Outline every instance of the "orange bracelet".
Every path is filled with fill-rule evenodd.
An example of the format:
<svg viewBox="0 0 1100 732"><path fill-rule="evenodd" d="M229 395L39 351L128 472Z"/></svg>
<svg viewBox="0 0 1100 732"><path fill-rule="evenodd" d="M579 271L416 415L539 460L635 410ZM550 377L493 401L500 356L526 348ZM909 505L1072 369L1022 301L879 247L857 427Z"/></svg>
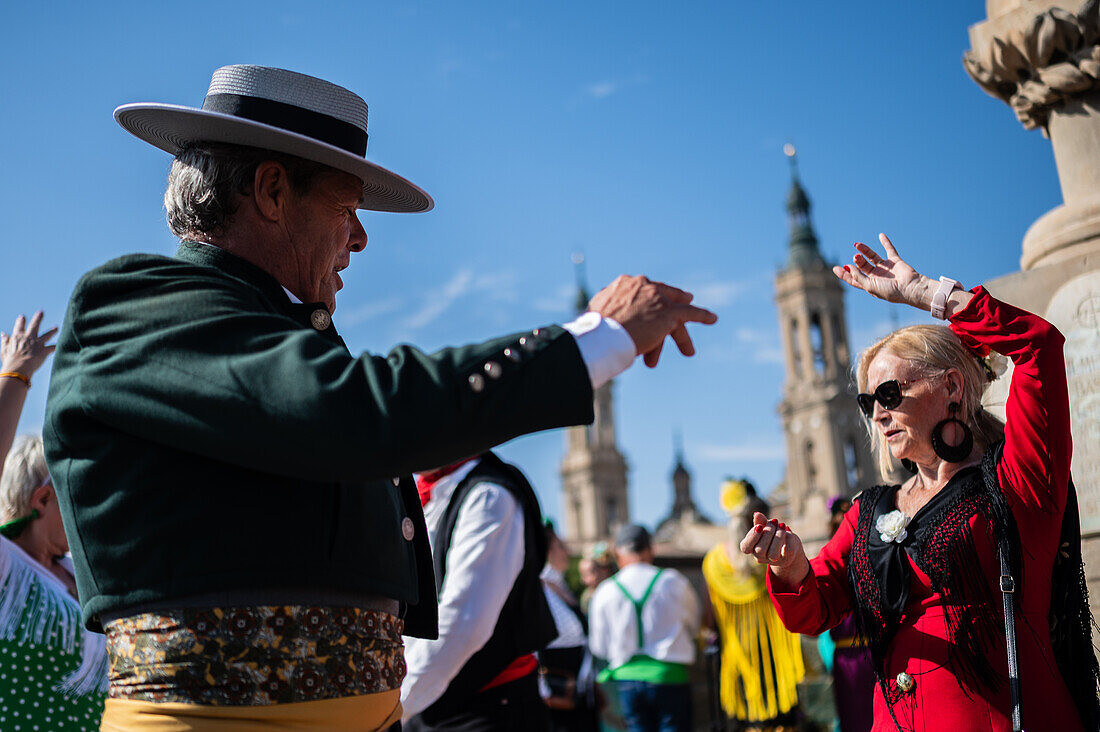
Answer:
<svg viewBox="0 0 1100 732"><path fill-rule="evenodd" d="M28 376L19 372L10 371L8 372L0 372L0 378L8 377L17 379L21 381L29 388L31 384L30 379Z"/></svg>

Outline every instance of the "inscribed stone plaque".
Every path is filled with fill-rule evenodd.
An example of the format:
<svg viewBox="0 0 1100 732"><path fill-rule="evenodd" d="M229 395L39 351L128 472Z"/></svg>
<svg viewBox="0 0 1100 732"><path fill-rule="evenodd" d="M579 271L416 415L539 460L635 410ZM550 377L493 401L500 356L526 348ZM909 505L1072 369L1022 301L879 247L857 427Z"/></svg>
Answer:
<svg viewBox="0 0 1100 732"><path fill-rule="evenodd" d="M1083 534L1100 533L1100 272L1092 271L1071 279L1054 294L1045 317L1058 327L1066 338L1065 353L1070 405L1073 442L1072 472L1079 499Z"/></svg>

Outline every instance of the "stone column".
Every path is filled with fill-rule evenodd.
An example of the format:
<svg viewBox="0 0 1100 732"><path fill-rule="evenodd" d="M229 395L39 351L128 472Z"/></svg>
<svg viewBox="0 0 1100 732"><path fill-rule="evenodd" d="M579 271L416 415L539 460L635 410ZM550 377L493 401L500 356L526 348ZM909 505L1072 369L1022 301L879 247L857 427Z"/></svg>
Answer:
<svg viewBox="0 0 1100 732"><path fill-rule="evenodd" d="M1008 103L1026 129L1038 129L1050 139L1065 203L1040 217L1027 231L1022 244L1021 271L985 283L996 296L1043 315L1066 335L1066 361L1070 395L1074 453L1072 471L1079 494L1086 571L1094 613L1100 618L1100 0L987 0L987 20L970 28L971 50L963 57L967 73L989 94ZM1002 410L1008 379L1001 378L991 390L989 404Z"/></svg>

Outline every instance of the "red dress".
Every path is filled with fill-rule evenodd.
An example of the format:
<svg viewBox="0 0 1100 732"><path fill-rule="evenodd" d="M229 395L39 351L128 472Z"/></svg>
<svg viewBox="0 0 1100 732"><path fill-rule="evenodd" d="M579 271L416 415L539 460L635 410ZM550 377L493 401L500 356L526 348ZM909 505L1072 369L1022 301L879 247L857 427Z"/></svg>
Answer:
<svg viewBox="0 0 1100 732"><path fill-rule="evenodd" d="M1083 732L1083 727L1053 656L1048 626L1052 573L1067 497L1071 451L1068 396L1063 355L1064 336L1042 318L998 301L979 286L970 304L951 318L950 328L968 345L982 344L1012 359L1014 367L1006 409L1005 447L998 471L1000 485L1017 523L1021 539L1023 584L1017 621L1017 637L1021 674L1022 719L1025 729ZM950 661L945 597L935 591L931 579L908 557L911 580L903 614L885 654L885 675L898 725L905 730L952 730L1011 731L1009 691L1005 683L996 693L982 687L964 689ZM786 586L769 571L767 584L780 616L791 631L816 635L836 625L853 610L847 568L859 517L858 500L833 538L810 563L811 572L799 587ZM1000 602L998 557L988 532L974 529L981 517L975 516L968 522L980 566L997 606ZM875 687L873 731L888 732L896 729L881 687ZM994 635L987 656L995 671L1007 679L1004 633ZM895 677L905 671L916 681L909 693L898 691ZM1003 623L1003 612L995 607L997 620Z"/></svg>

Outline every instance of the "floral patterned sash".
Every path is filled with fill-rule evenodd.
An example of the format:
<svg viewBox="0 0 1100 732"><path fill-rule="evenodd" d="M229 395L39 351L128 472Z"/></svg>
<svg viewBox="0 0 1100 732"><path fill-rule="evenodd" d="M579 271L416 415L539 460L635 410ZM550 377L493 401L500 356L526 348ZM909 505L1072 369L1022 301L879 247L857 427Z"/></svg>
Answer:
<svg viewBox="0 0 1100 732"><path fill-rule="evenodd" d="M256 606L229 608L201 608L145 613L106 623L108 653L110 657L109 698L235 706L256 706L339 698L399 689L405 674L402 639L403 621L385 612L362 609L296 606Z"/></svg>

